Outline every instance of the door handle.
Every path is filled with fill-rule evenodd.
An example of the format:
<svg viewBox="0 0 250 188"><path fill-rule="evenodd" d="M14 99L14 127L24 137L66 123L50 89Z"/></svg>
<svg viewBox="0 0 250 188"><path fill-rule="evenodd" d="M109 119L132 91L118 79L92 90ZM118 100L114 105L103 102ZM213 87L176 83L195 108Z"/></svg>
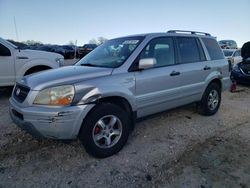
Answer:
<svg viewBox="0 0 250 188"><path fill-rule="evenodd" d="M208 66L206 66L202 69L205 70L210 70L212 68Z"/></svg>
<svg viewBox="0 0 250 188"><path fill-rule="evenodd" d="M180 75L180 72L173 71L170 75L171 76L176 76Z"/></svg>

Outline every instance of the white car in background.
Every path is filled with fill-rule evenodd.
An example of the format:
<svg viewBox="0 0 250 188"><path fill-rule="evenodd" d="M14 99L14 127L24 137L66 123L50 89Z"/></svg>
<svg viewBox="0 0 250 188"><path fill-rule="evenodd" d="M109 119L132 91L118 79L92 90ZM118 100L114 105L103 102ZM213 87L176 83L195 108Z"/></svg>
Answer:
<svg viewBox="0 0 250 188"><path fill-rule="evenodd" d="M57 68L64 65L64 59L62 55L55 53L41 51L33 50L23 50L19 48L11 43L1 38L0 39L0 86L14 86L15 82L24 76L27 75L44 70Z"/></svg>
<svg viewBox="0 0 250 188"><path fill-rule="evenodd" d="M226 58L230 61L232 65L235 65L241 62L242 60L241 54L241 50L239 49L223 49L223 52Z"/></svg>

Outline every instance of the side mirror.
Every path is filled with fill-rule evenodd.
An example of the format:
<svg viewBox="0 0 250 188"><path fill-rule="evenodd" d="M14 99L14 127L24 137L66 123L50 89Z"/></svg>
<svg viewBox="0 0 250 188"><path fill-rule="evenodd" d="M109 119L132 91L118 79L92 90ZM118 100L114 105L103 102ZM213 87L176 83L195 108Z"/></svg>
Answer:
<svg viewBox="0 0 250 188"><path fill-rule="evenodd" d="M154 67L154 66L156 63L156 59L154 58L143 58L145 59L140 59L139 64L139 68L140 70L147 69Z"/></svg>

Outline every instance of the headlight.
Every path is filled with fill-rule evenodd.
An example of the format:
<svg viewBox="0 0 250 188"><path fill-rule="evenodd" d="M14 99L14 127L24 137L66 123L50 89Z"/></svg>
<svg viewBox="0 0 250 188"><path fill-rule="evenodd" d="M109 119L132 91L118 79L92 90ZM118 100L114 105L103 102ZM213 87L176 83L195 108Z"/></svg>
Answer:
<svg viewBox="0 0 250 188"><path fill-rule="evenodd" d="M62 66L64 66L64 58L56 58L55 61L59 64L60 68Z"/></svg>
<svg viewBox="0 0 250 188"><path fill-rule="evenodd" d="M50 105L59 106L63 106L71 104L72 100L73 100L75 91L73 86L71 85L64 85L66 86L61 86L49 88L43 90L39 92L35 99L33 103L35 104L42 105Z"/></svg>

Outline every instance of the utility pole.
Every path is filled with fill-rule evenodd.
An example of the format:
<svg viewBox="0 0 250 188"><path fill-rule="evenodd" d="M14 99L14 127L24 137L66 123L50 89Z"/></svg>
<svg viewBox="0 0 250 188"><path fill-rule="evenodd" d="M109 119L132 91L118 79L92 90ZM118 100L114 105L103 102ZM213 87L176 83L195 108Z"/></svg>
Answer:
<svg viewBox="0 0 250 188"><path fill-rule="evenodd" d="M16 40L19 41L19 39L17 29L16 20L14 15L14 23L16 36Z"/></svg>

